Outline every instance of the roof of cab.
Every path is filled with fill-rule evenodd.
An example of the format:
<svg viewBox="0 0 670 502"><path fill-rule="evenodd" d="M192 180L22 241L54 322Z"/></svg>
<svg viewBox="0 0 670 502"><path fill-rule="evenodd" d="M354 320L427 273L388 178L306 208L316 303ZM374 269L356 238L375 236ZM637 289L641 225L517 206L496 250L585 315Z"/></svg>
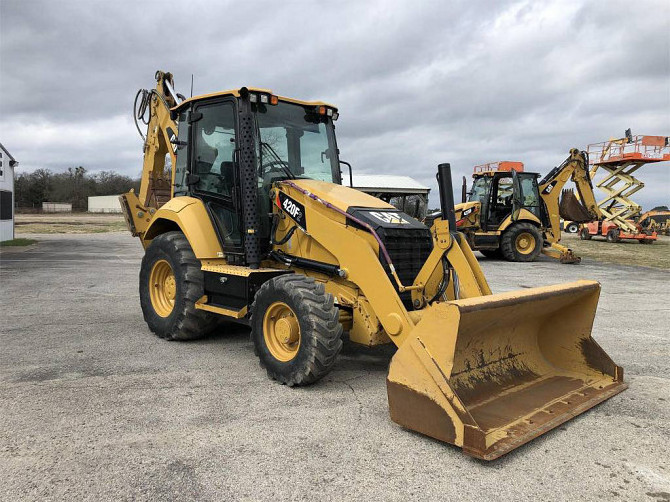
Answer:
<svg viewBox="0 0 670 502"><path fill-rule="evenodd" d="M240 89L232 89L217 92L194 96L185 100L172 109L176 111L187 105L188 103L221 96L227 96L240 97ZM338 108L333 105L322 101L305 101L277 95L275 95L281 101L302 105L311 106L326 106L336 109ZM247 87L248 91L274 95L273 90L253 87Z"/></svg>

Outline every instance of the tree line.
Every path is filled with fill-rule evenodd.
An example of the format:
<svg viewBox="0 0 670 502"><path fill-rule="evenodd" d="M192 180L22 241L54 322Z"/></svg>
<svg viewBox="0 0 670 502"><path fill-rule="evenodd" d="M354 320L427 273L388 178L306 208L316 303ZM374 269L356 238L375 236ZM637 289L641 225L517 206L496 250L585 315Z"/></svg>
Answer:
<svg viewBox="0 0 670 502"><path fill-rule="evenodd" d="M41 208L43 202L52 202L71 203L73 210L87 210L88 197L102 195L117 195L127 192L132 188L139 192L140 178L134 178L111 171L103 171L93 174L88 173L83 166L71 168L64 172L55 173L48 169L38 169L30 173L18 173L15 178L15 203L17 208Z"/></svg>

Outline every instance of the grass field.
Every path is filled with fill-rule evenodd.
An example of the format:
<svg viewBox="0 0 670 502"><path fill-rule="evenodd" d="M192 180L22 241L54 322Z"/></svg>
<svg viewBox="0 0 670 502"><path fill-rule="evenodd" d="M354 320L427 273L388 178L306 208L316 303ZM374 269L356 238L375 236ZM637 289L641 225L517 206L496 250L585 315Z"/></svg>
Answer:
<svg viewBox="0 0 670 502"><path fill-rule="evenodd" d="M49 234L64 233L70 234L75 233L97 233L126 231L127 228L122 214L98 214L76 213L58 213L54 214L15 214L15 230L17 234L45 233Z"/></svg>
<svg viewBox="0 0 670 502"><path fill-rule="evenodd" d="M5 241L0 241L0 247L22 247L31 245L36 243L38 241L34 239L22 238L14 238L16 239Z"/></svg>
<svg viewBox="0 0 670 502"><path fill-rule="evenodd" d="M670 237L661 236L652 244L642 244L637 241L631 240L622 241L618 243L610 243L602 239L580 240L576 234L567 234L563 233L561 243L571 248L579 257L625 265L634 265L665 269L670 269Z"/></svg>

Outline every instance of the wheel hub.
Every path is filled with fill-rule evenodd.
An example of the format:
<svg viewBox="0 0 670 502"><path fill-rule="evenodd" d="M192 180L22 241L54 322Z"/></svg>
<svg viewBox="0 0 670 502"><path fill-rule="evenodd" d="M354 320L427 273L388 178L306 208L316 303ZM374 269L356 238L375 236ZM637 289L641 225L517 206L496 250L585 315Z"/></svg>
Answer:
<svg viewBox="0 0 670 502"><path fill-rule="evenodd" d="M158 260L152 267L149 280L149 286L151 303L154 310L160 317L168 317L174 308L177 290L177 286L175 276L172 268L170 264L167 260Z"/></svg>
<svg viewBox="0 0 670 502"><path fill-rule="evenodd" d="M287 317L279 319L276 324L276 332L279 339L283 344L288 344L296 342L298 340L299 328L297 321L295 317L289 316L291 317Z"/></svg>
<svg viewBox="0 0 670 502"><path fill-rule="evenodd" d="M517 236L515 243L516 250L523 254L528 254L532 252L535 247L535 239L531 234L527 232L523 232Z"/></svg>
<svg viewBox="0 0 670 502"><path fill-rule="evenodd" d="M300 344L300 326L297 318L293 310L286 304L282 302L275 302L268 307L264 316L263 325L263 333L265 344L273 357L283 362L289 361L297 355Z"/></svg>

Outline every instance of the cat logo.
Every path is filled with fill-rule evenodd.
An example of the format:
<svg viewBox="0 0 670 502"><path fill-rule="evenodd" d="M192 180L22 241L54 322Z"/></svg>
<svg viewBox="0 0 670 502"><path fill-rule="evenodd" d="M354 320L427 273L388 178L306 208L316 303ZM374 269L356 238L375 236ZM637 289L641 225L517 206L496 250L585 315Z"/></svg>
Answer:
<svg viewBox="0 0 670 502"><path fill-rule="evenodd" d="M394 212L370 212L369 215L385 223L390 224L409 224L409 222L402 217L400 213Z"/></svg>
<svg viewBox="0 0 670 502"><path fill-rule="evenodd" d="M550 194L554 187L557 183L557 180L555 180L545 187L545 189L541 192L546 195Z"/></svg>
<svg viewBox="0 0 670 502"><path fill-rule="evenodd" d="M170 128L168 126L167 130L167 134L169 138L169 140L172 146L173 153L177 153L178 144L177 140L177 136L174 131Z"/></svg>

